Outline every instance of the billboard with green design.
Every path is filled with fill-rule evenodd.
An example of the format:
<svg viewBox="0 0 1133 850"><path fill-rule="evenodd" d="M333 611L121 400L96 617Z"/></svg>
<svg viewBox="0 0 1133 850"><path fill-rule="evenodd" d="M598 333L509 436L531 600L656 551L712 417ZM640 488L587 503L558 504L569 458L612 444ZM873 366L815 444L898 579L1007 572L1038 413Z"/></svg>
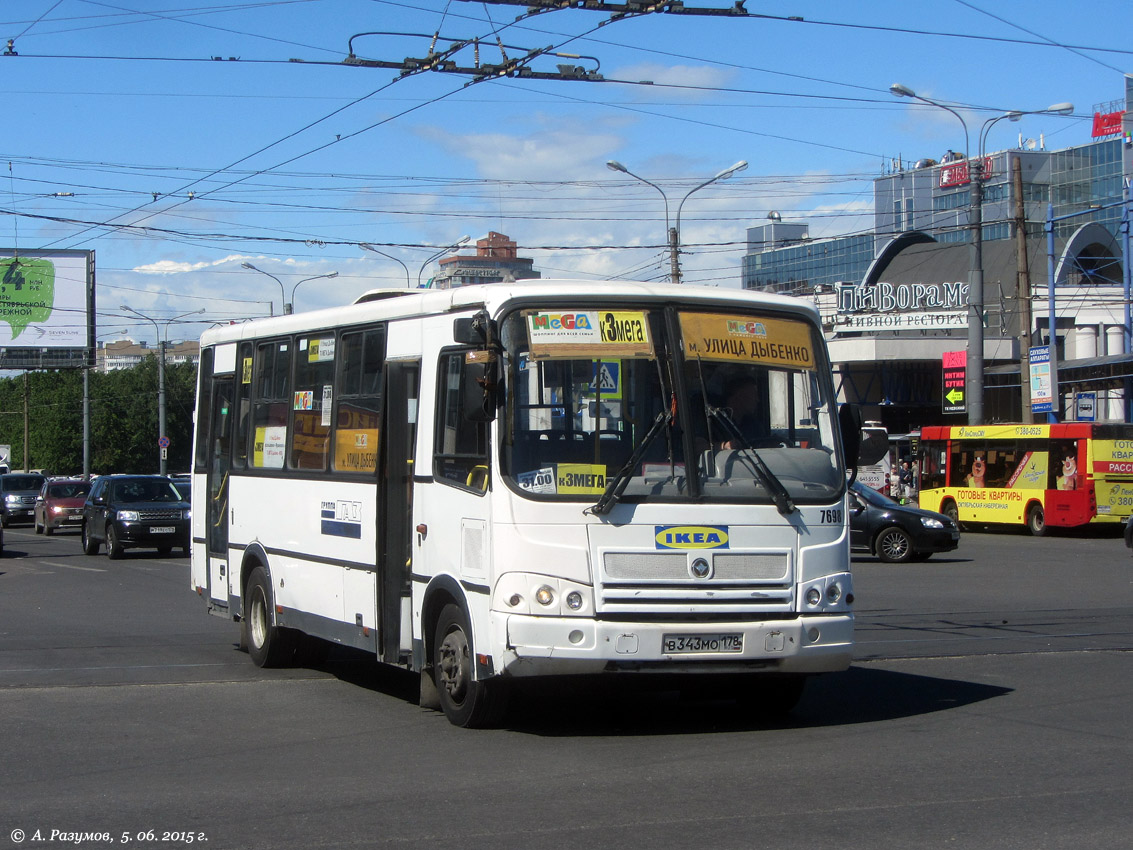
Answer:
<svg viewBox="0 0 1133 850"><path fill-rule="evenodd" d="M39 365L58 365L59 359L82 359L82 354L91 350L91 341L94 337L93 314L93 251L21 251L0 249L0 352L0 366L18 366L18 361L27 361L27 368L35 368Z"/></svg>

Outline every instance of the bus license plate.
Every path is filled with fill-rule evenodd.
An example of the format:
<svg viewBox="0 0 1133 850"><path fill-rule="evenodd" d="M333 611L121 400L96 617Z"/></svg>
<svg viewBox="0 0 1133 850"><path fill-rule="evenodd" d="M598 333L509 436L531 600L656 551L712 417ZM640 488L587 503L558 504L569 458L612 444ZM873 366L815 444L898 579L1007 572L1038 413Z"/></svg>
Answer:
<svg viewBox="0 0 1133 850"><path fill-rule="evenodd" d="M743 646L743 636L739 634L693 634L681 635L667 634L662 636L662 648L664 653L671 654L722 652L742 652Z"/></svg>
<svg viewBox="0 0 1133 850"><path fill-rule="evenodd" d="M151 527L151 533L156 534L170 534L175 533L176 528L172 527Z"/></svg>

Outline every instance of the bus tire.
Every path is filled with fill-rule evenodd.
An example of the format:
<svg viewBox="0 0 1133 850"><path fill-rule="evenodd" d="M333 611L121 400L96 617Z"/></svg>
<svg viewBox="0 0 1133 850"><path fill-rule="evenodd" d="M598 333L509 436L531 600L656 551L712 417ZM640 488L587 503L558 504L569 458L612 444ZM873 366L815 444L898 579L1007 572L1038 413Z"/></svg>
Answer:
<svg viewBox="0 0 1133 850"><path fill-rule="evenodd" d="M958 508L954 501L948 500L942 505L941 512L950 519L962 530L964 529L959 520Z"/></svg>
<svg viewBox="0 0 1133 850"><path fill-rule="evenodd" d="M247 624L246 629L249 655L256 666L263 668L289 666L294 654L294 633L272 624L273 598L271 588L265 569L261 566L256 566L249 576L244 595L244 619Z"/></svg>
<svg viewBox="0 0 1133 850"><path fill-rule="evenodd" d="M437 620L432 647L433 674L441 708L452 725L468 728L484 728L498 724L506 712L507 694L503 683L497 679L479 680L474 679L475 655L467 615L460 606L451 603L444 606Z"/></svg>
<svg viewBox="0 0 1133 850"><path fill-rule="evenodd" d="M1038 537L1045 536L1047 532L1047 527L1045 523L1045 516L1043 506L1036 504L1029 507L1026 514L1027 527L1032 535Z"/></svg>
<svg viewBox="0 0 1133 850"><path fill-rule="evenodd" d="M875 551L879 559L887 563L903 563L911 560L913 549L912 542L908 534L900 528L893 526L882 530L875 539Z"/></svg>

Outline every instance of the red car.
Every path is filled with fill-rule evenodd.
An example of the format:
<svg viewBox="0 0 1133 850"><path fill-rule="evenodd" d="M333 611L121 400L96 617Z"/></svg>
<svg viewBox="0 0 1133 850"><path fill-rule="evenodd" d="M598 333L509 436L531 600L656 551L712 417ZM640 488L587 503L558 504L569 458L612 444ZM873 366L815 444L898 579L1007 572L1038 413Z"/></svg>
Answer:
<svg viewBox="0 0 1133 850"><path fill-rule="evenodd" d="M35 533L53 534L56 528L71 526L81 527L83 507L91 483L80 479L56 479L45 482L35 503L34 512Z"/></svg>

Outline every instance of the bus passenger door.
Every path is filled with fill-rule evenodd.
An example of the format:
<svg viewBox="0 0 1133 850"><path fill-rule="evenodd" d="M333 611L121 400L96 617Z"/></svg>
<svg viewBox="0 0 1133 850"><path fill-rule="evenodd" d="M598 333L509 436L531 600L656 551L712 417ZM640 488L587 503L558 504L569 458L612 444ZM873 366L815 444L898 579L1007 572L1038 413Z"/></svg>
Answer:
<svg viewBox="0 0 1133 850"><path fill-rule="evenodd" d="M411 650L410 641L402 646L402 617L409 617L408 606L403 610L403 603L411 597L412 515L414 478L413 451L417 424L420 363L415 361L393 361L386 364L386 388L378 474L378 526L377 530L379 652L382 662L397 663ZM407 633L410 622L407 618L405 625Z"/></svg>
<svg viewBox="0 0 1133 850"><path fill-rule="evenodd" d="M228 608L230 591L230 572L228 568L228 544L229 522L228 499L229 473L231 466L231 441L234 415L234 378L228 377L215 377L211 410L212 420L210 429L209 464L207 474L207 543L209 598L215 604Z"/></svg>

